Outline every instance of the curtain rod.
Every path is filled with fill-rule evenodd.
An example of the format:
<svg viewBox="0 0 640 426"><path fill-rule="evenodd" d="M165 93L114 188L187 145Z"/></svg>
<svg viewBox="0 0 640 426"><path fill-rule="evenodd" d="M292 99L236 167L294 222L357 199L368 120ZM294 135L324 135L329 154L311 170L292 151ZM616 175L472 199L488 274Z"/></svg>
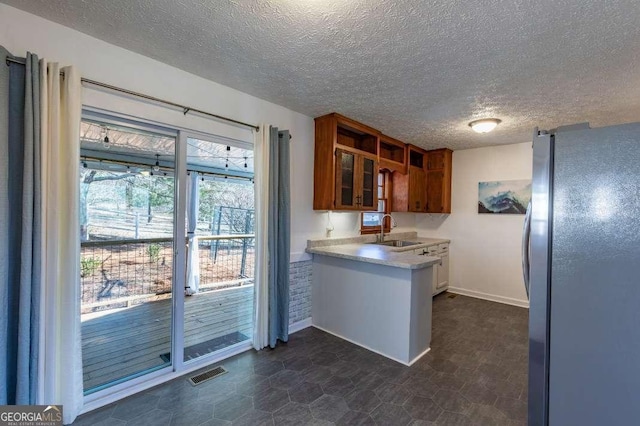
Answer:
<svg viewBox="0 0 640 426"><path fill-rule="evenodd" d="M187 106L148 95L121 88L97 81L84 78L80 78L82 83L100 87L113 91L120 92L132 96L141 98L155 102L164 104L182 109L184 115L190 112L193 112L221 120L227 121L239 125L251 128L257 131L261 130L259 126L247 123L208 112ZM25 61L12 58L7 55L6 60L7 65L14 63L24 65Z"/></svg>

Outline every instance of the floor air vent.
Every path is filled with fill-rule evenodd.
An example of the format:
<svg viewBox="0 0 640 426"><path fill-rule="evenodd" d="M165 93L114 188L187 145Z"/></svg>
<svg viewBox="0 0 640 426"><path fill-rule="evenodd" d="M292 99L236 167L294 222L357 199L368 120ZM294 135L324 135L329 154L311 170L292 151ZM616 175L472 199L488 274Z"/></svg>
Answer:
<svg viewBox="0 0 640 426"><path fill-rule="evenodd" d="M228 372L221 366L219 366L203 372L189 378L189 382L194 386L196 386L204 382L215 378Z"/></svg>

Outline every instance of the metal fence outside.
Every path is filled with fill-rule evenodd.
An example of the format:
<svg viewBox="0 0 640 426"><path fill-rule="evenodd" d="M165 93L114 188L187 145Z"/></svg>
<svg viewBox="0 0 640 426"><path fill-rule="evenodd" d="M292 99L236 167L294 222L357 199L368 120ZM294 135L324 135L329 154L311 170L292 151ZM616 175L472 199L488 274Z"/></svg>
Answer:
<svg viewBox="0 0 640 426"><path fill-rule="evenodd" d="M170 297L172 289L173 263L173 238L151 238L149 239L136 239L81 242L81 306L83 314L125 307L146 302ZM255 236L251 234L235 235L207 236L198 238L200 275L200 291L209 291L247 284L253 282L255 260Z"/></svg>
<svg viewBox="0 0 640 426"><path fill-rule="evenodd" d="M200 287L203 290L214 288L225 288L233 285L238 282L243 283L253 282L255 262L255 236L251 234L241 234L243 235L223 236L218 235L198 238L199 245Z"/></svg>

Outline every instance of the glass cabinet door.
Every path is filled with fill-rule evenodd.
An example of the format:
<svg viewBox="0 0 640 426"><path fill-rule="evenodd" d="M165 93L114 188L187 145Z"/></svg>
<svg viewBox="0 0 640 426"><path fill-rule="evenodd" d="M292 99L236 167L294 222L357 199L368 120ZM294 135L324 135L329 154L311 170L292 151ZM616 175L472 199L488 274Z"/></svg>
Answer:
<svg viewBox="0 0 640 426"><path fill-rule="evenodd" d="M335 199L336 208L355 208L359 199L356 193L355 177L356 155L352 153L340 150L336 150L336 201Z"/></svg>
<svg viewBox="0 0 640 426"><path fill-rule="evenodd" d="M374 159L366 157L362 157L362 189L361 206L357 206L364 209L377 209L377 171L376 162Z"/></svg>
<svg viewBox="0 0 640 426"><path fill-rule="evenodd" d="M338 149L336 152L336 182L335 205L336 209L349 210L377 210L377 162L375 158Z"/></svg>

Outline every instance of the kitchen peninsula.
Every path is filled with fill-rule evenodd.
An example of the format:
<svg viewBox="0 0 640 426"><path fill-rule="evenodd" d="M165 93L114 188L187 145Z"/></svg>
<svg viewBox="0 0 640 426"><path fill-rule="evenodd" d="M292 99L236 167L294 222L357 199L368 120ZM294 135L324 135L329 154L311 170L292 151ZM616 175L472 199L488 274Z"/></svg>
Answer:
<svg viewBox="0 0 640 426"><path fill-rule="evenodd" d="M398 243L389 242L385 245L376 244L376 235L308 241L307 252L313 254L312 320L313 326L409 366L430 350L433 266L441 262L438 257L415 254L418 249L449 240L418 238L416 232L388 234L386 240L394 240Z"/></svg>

